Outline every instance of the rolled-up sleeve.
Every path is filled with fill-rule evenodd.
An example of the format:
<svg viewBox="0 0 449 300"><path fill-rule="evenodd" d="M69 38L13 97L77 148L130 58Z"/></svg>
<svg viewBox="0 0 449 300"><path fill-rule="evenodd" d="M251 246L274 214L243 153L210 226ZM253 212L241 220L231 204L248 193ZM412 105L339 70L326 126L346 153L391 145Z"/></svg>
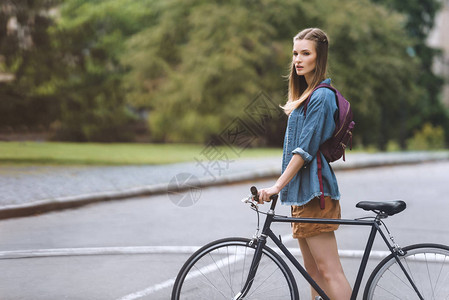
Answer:
<svg viewBox="0 0 449 300"><path fill-rule="evenodd" d="M316 155L320 145L332 136L335 129L334 115L337 109L336 101L334 92L326 88L320 88L313 93L309 103L301 132L298 133L297 146L291 153L300 155L304 160L306 165L311 162Z"/></svg>

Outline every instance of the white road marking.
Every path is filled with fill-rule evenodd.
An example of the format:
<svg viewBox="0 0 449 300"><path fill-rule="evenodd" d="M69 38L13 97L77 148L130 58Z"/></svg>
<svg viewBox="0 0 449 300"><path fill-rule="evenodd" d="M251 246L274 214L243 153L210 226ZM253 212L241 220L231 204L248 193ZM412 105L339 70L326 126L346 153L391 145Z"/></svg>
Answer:
<svg viewBox="0 0 449 300"><path fill-rule="evenodd" d="M147 288L128 295L118 299L119 300L133 300L142 298L150 295L160 290L167 288L171 288L175 282L176 278L175 277L158 284L156 284ZM339 254L341 258L362 258L364 251L360 250L339 250ZM385 251L371 251L370 256L372 258L382 258L387 256L391 252ZM199 276L207 270L207 273L211 272L217 268L213 265L209 265L196 272L197 274L193 275L193 277ZM284 243L294 240L291 234L288 234L280 237ZM302 256L299 248L288 249L294 255ZM285 255L277 248L273 248L277 253L283 256Z"/></svg>
<svg viewBox="0 0 449 300"><path fill-rule="evenodd" d="M235 263L243 259L245 255L239 255L234 257L231 263L228 256L216 262L201 268L197 270L190 273L185 279L190 279L198 277L215 271L230 264ZM145 289L125 296L118 300L133 300L141 298L147 296L156 292L162 289L172 287L175 282L176 277L163 282L149 287Z"/></svg>
<svg viewBox="0 0 449 300"><path fill-rule="evenodd" d="M163 289L172 287L175 281L175 278L174 278L152 286L145 289L125 296L119 299L120 300L132 300L142 298Z"/></svg>
<svg viewBox="0 0 449 300"><path fill-rule="evenodd" d="M47 257L70 256L108 255L120 255L143 254L191 254L200 248L199 246L138 246L136 247L104 247L82 248L67 248L45 249L24 250L4 251L0 251L0 259L9 259L32 258Z"/></svg>
<svg viewBox="0 0 449 300"><path fill-rule="evenodd" d="M125 296L118 300L133 300L148 296L162 289L172 287L175 282L176 278L175 277L158 284L151 286L147 288ZM212 272L218 269L217 265L221 264L226 265L230 263L228 257L226 257L218 262L217 264L214 263L206 266L198 270L193 272L189 276L193 278L200 276L204 274ZM294 239L291 234L287 235L281 236L282 242L288 242ZM235 258L232 263L234 263L240 260L245 256L242 255Z"/></svg>
<svg viewBox="0 0 449 300"><path fill-rule="evenodd" d="M70 256L83 256L106 255L121 255L144 254L191 254L199 249L199 246L140 246L138 247L109 247L87 248L68 248L48 249L26 250L0 251L0 259L10 259L33 258L47 257ZM361 258L364 252L363 250L339 250L340 257L345 258ZM388 251L372 251L370 255L371 258L382 258L391 253ZM288 250L295 255L301 255L299 248L293 248ZM272 249L282 256L284 254L278 249Z"/></svg>
<svg viewBox="0 0 449 300"><path fill-rule="evenodd" d="M139 246L135 247L104 247L82 248L68 248L24 250L0 251L0 259L14 259L31 258L50 257L73 256L111 255L153 254L191 254L199 249L199 246ZM118 300L132 300L142 298L150 295L160 290L172 287L175 281L175 277L123 297ZM362 258L364 250L339 250L339 254L341 258ZM391 253L388 251L371 251L370 258L382 259ZM206 273L212 272L216 270L217 266L206 266L192 276L199 276L201 272ZM291 233L280 237L284 243L293 240ZM288 250L294 255L301 256L300 248L293 248ZM278 248L272 248L281 255L284 255Z"/></svg>

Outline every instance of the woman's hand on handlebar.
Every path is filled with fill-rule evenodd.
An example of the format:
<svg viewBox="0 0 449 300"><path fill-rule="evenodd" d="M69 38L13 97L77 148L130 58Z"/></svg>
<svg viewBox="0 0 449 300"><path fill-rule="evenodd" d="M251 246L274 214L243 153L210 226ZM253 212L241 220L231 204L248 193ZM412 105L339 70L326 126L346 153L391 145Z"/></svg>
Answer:
<svg viewBox="0 0 449 300"><path fill-rule="evenodd" d="M258 191L259 203L259 204L263 204L265 202L269 202L271 201L270 196L277 194L281 191L280 190L277 186L274 185L274 186L267 188L262 189Z"/></svg>

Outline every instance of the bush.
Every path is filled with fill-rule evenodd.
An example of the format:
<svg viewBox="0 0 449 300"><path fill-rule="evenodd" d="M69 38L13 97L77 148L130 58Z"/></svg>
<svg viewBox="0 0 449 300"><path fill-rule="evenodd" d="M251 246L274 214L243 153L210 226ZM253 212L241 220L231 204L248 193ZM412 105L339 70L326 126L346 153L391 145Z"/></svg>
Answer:
<svg viewBox="0 0 449 300"><path fill-rule="evenodd" d="M389 140L391 141L388 141L386 148L387 152L396 152L401 150L401 148L398 142L393 140Z"/></svg>
<svg viewBox="0 0 449 300"><path fill-rule="evenodd" d="M415 132L414 136L407 140L407 146L408 150L428 150L443 149L445 146L445 134L444 129L440 126L434 126L429 123L425 123L420 131Z"/></svg>

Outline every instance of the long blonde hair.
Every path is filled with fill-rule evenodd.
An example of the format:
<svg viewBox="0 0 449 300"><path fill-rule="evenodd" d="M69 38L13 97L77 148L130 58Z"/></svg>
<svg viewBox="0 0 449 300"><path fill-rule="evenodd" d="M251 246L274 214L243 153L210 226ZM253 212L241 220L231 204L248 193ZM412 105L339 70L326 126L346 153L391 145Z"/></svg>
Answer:
<svg viewBox="0 0 449 300"><path fill-rule="evenodd" d="M297 40L309 40L315 42L316 54L316 65L312 80L308 86L304 76L297 75L293 59L292 60L290 68L288 94L288 102L283 106L284 112L288 115L303 103L318 84L326 78L327 74L328 44L328 39L326 33L320 29L316 28L309 28L301 31L293 38L293 43Z"/></svg>

